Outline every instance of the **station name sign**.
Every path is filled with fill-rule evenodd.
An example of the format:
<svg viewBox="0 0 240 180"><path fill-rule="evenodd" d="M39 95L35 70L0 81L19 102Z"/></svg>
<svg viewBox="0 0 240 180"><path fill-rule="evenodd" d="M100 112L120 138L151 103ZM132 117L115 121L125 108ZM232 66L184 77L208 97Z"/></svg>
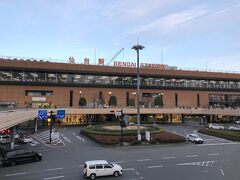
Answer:
<svg viewBox="0 0 240 180"><path fill-rule="evenodd" d="M165 64L160 64L144 63L140 63L140 66L138 67L142 68L157 69L170 69L175 70L178 68L175 66L169 66ZM137 66L137 64L133 62L128 62L118 61L114 61L114 64L112 65L119 67L129 67L136 68Z"/></svg>

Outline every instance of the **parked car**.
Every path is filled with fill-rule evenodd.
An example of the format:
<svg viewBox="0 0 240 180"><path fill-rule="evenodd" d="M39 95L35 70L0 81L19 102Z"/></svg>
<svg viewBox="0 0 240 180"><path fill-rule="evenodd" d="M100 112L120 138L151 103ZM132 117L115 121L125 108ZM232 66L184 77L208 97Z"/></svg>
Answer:
<svg viewBox="0 0 240 180"><path fill-rule="evenodd" d="M196 134L189 134L188 136L187 134L186 140L191 141L195 143L203 144L201 143L203 143L203 139L201 138Z"/></svg>
<svg viewBox="0 0 240 180"><path fill-rule="evenodd" d="M33 141L34 140L30 137L32 136L26 135L20 135L18 139L18 142L23 143L32 143Z"/></svg>
<svg viewBox="0 0 240 180"><path fill-rule="evenodd" d="M114 176L116 177L122 174L123 172L122 167L120 165L107 162L106 160L95 160L91 161L87 161L85 162L83 171L84 177L90 177L90 179L95 179L96 177L103 176Z"/></svg>
<svg viewBox="0 0 240 180"><path fill-rule="evenodd" d="M240 126L229 126L229 130L240 131Z"/></svg>
<svg viewBox="0 0 240 180"><path fill-rule="evenodd" d="M0 135L0 143L3 144L10 143L11 139L10 141L10 136L8 135Z"/></svg>
<svg viewBox="0 0 240 180"><path fill-rule="evenodd" d="M13 165L29 162L36 162L42 160L42 154L34 151L32 151L28 149L14 149L16 150L12 150L4 151L2 155L1 162L3 166L8 165L10 165L15 166Z"/></svg>
<svg viewBox="0 0 240 180"><path fill-rule="evenodd" d="M237 120L233 122L236 124L240 124L240 120Z"/></svg>
<svg viewBox="0 0 240 180"><path fill-rule="evenodd" d="M127 125L132 126L136 126L137 124L133 122L131 122Z"/></svg>
<svg viewBox="0 0 240 180"><path fill-rule="evenodd" d="M224 129L224 126L219 124L214 124L210 123L209 125L209 129Z"/></svg>

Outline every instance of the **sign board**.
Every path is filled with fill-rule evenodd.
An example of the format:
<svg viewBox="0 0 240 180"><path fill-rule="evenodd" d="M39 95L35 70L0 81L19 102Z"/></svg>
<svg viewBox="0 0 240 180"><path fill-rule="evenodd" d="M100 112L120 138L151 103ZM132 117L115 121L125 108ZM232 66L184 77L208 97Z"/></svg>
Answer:
<svg viewBox="0 0 240 180"><path fill-rule="evenodd" d="M47 120L48 116L48 114L47 110L38 110L38 119L41 120Z"/></svg>
<svg viewBox="0 0 240 180"><path fill-rule="evenodd" d="M150 139L150 131L145 131L145 139L148 141L150 141L151 137Z"/></svg>
<svg viewBox="0 0 240 180"><path fill-rule="evenodd" d="M46 101L46 97L32 97L32 101L37 101L37 102L41 101L42 102Z"/></svg>
<svg viewBox="0 0 240 180"><path fill-rule="evenodd" d="M115 116L121 116L122 114L122 112L120 111L115 111Z"/></svg>
<svg viewBox="0 0 240 180"><path fill-rule="evenodd" d="M61 119L65 118L65 110L57 110L57 119Z"/></svg>

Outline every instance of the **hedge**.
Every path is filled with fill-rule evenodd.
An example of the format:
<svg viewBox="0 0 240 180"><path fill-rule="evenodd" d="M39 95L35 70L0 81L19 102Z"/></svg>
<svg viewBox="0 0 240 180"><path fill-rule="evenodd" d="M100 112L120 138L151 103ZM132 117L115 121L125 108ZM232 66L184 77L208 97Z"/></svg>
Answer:
<svg viewBox="0 0 240 180"><path fill-rule="evenodd" d="M234 141L240 141L240 132L236 131L228 130L223 130L211 129L206 128L198 130L198 132L209 135L222 138Z"/></svg>

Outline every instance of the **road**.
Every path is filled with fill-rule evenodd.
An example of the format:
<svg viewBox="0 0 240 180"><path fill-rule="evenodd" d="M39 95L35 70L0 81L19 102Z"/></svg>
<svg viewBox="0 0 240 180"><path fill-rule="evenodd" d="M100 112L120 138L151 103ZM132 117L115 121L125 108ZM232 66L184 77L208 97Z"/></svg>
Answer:
<svg viewBox="0 0 240 180"><path fill-rule="evenodd" d="M27 147L40 151L43 155L43 161L32 163L19 165L12 167L0 167L0 180L28 180L32 179L37 180L66 179L70 180L79 179L83 179L82 172L84 161L98 159L105 159L111 162L117 162L123 167L124 171L123 175L114 179L134 180L141 179L153 180L164 179L178 180L183 179L189 180L196 179L215 179L226 180L224 179L238 180L240 175L239 169L240 161L239 151L240 149L240 144L232 142L222 143L217 142L206 143L202 145L197 145L192 143L170 144L143 146L106 147L102 147L102 146L93 142L89 139L79 134L79 127L70 127L66 128L60 128L56 130L60 133L60 137L64 142L64 146L58 147L49 147L40 143L34 146L27 145ZM112 179L112 177L103 177L102 179Z"/></svg>

